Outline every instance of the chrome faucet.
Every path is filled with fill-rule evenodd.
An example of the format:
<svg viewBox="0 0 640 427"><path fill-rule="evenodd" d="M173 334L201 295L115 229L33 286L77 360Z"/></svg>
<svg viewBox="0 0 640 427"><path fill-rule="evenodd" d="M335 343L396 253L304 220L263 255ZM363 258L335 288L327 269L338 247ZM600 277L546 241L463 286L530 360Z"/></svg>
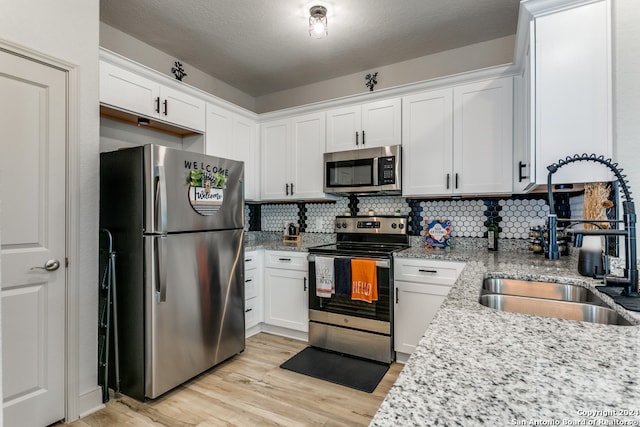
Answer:
<svg viewBox="0 0 640 427"><path fill-rule="evenodd" d="M552 175L561 167L567 164L580 161L589 161L602 164L610 169L614 174L623 193L624 200L622 201L624 229L573 230L578 242L585 236L625 236L625 261L624 276L613 276L609 274L604 275L604 285L623 287L622 295L630 296L638 291L638 279L636 237L636 216L634 204L626 179L617 163L612 163L611 159L606 159L602 156L582 154L577 154L560 160L556 163L547 166L548 174L547 178L549 213L547 223L549 240L547 258L552 259L559 259L559 253L557 241L557 227L558 219L555 211L552 192Z"/></svg>

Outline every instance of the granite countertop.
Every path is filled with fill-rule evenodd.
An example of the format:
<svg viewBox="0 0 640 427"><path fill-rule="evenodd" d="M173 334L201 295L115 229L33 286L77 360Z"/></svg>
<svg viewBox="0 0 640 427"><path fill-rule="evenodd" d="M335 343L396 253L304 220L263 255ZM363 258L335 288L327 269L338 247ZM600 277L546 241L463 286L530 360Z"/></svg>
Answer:
<svg viewBox="0 0 640 427"><path fill-rule="evenodd" d="M555 281L559 279L593 289L599 282L577 274L577 258L573 256L551 261L528 252L471 250L429 251L412 247L396 256L465 261L466 266L371 422L371 426L431 426L582 425L640 425L640 368L637 361L640 350L640 326L617 326L564 320L497 311L479 304L478 300L482 279L488 276L501 277L535 278ZM635 324L640 324L640 316L616 306L618 311ZM604 294L602 300L611 301Z"/></svg>
<svg viewBox="0 0 640 427"><path fill-rule="evenodd" d="M335 241L335 236L331 234L323 234L301 233L301 244L284 243L282 233L276 232L249 232L245 237L245 251L258 250L257 249L287 251L306 251L311 247L331 243Z"/></svg>

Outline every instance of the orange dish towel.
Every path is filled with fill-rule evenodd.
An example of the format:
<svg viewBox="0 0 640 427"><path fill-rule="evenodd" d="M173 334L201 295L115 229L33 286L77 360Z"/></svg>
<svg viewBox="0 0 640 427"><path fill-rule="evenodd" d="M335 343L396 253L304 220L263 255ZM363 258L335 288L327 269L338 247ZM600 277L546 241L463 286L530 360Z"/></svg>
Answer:
<svg viewBox="0 0 640 427"><path fill-rule="evenodd" d="M368 259L351 259L351 266L352 282L351 291L351 299L363 301L371 303L378 300L378 288L377 279L376 260Z"/></svg>

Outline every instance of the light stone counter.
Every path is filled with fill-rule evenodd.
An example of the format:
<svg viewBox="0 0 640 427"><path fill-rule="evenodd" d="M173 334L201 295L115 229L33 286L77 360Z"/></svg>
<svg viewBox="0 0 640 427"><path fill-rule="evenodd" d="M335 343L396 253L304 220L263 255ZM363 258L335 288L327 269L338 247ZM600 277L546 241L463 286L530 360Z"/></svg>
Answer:
<svg viewBox="0 0 640 427"><path fill-rule="evenodd" d="M599 282L578 275L576 256L550 261L528 252L507 251L494 253L482 250L427 251L419 247L400 252L397 256L466 261L465 268L371 422L371 426L436 426L581 425L624 425L640 425L640 326L615 326L563 320L497 311L478 304L482 278L489 276L563 280L593 289ZM636 324L640 323L640 315L618 308L619 312ZM602 295L603 300L610 301L607 296Z"/></svg>
<svg viewBox="0 0 640 427"><path fill-rule="evenodd" d="M245 251L260 249L270 250L291 251L306 251L311 247L331 243L335 241L335 235L331 234L313 233L302 233L301 236L302 237L300 245L288 243L283 243L282 238L282 233L276 232L247 232L245 235Z"/></svg>

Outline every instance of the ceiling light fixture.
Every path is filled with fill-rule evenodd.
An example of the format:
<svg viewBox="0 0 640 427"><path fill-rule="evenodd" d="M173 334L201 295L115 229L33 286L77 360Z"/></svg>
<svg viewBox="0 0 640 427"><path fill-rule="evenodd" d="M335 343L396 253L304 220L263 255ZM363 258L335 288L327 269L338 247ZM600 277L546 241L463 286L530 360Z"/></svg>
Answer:
<svg viewBox="0 0 640 427"><path fill-rule="evenodd" d="M327 26L327 11L326 7L317 5L310 8L309 27L309 33L311 37L317 38L321 38L325 37L328 33Z"/></svg>

